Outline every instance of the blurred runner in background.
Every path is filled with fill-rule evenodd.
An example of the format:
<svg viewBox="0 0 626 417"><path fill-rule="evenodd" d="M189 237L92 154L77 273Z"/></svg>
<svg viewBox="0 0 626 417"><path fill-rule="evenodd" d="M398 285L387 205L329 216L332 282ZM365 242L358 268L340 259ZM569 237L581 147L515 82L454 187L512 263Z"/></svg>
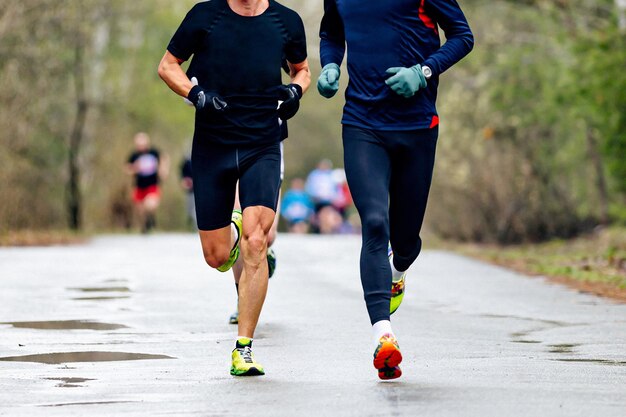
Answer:
<svg viewBox="0 0 626 417"><path fill-rule="evenodd" d="M167 176L169 162L166 155L161 155L159 151L150 145L150 139L147 133L142 132L135 134L134 141L135 150L129 157L127 161L126 170L128 173L134 176L135 185L132 198L136 209L137 217L141 226L142 233L149 233L156 225L156 219L155 215L160 203L160 180Z"/></svg>

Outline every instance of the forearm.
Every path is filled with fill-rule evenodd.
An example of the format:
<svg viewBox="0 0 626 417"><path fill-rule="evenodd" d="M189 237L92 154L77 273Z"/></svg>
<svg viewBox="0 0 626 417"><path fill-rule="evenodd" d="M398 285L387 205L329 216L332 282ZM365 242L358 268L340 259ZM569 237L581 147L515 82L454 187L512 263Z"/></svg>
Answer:
<svg viewBox="0 0 626 417"><path fill-rule="evenodd" d="M158 73L161 79L167 84L169 88L177 94L185 98L188 96L189 92L193 86L190 80L182 69L178 60L170 53L166 52L158 67Z"/></svg>
<svg viewBox="0 0 626 417"><path fill-rule="evenodd" d="M429 15L433 16L445 33L446 39L446 43L436 52L427 58L422 64L430 67L435 75L439 75L461 60L473 49L474 41L474 37L464 14L457 2L450 0L427 0L426 5L426 10Z"/></svg>
<svg viewBox="0 0 626 417"><path fill-rule="evenodd" d="M343 60L345 53L345 43L340 43L327 38L321 38L320 43L320 59L322 67L326 66L327 64L334 63L340 66Z"/></svg>
<svg viewBox="0 0 626 417"><path fill-rule="evenodd" d="M311 81L311 75L308 63L297 69L291 69L291 82L297 84L302 88L302 92L305 93L308 89L310 85Z"/></svg>
<svg viewBox="0 0 626 417"><path fill-rule="evenodd" d="M454 65L467 55L469 54L473 47L473 36L471 34L449 39L448 39L444 45L436 52L427 58L421 65L431 67L434 74L441 74Z"/></svg>

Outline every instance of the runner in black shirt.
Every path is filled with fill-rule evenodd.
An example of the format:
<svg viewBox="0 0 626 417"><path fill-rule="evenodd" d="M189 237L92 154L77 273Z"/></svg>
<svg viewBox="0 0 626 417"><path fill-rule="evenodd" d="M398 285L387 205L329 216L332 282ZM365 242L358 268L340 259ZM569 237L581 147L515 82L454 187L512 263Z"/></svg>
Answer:
<svg viewBox="0 0 626 417"><path fill-rule="evenodd" d="M159 75L173 91L192 102L196 108L195 129L192 153L193 177L198 225L205 259L210 266L221 271L228 271L238 258L240 240L245 269L239 282L239 335L232 356L231 375L264 375L263 367L254 361L251 351L252 340L267 290L268 269L266 259L268 234L274 220L280 184L280 130L278 119L286 120L294 116L299 107L299 100L310 83L304 27L300 18L295 12L272 0L213 0L195 5L175 33L159 66ZM291 84L281 85L281 61L285 56L290 66ZM237 181L243 214L233 209ZM179 65L194 55L186 75ZM196 77L200 85L193 86L191 77Z"/></svg>
<svg viewBox="0 0 626 417"><path fill-rule="evenodd" d="M136 134L134 138L135 150L129 157L127 161L127 172L135 177L135 186L132 197L142 229L143 234L148 232L156 226L155 213L160 203L160 187L159 189L160 176L164 173L167 163L162 161L162 158L158 150L150 146L150 141L149 136L145 133L141 132Z"/></svg>

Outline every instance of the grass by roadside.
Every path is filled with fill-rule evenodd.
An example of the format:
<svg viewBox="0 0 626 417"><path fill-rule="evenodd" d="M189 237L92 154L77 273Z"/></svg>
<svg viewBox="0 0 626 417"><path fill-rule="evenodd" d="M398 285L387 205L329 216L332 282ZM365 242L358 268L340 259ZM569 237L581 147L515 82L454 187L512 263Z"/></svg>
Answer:
<svg viewBox="0 0 626 417"><path fill-rule="evenodd" d="M23 231L11 231L4 233L0 233L0 247L17 246L41 246L64 245L77 244L85 242L88 238L88 236L84 234L67 231L39 231L25 230Z"/></svg>
<svg viewBox="0 0 626 417"><path fill-rule="evenodd" d="M463 254L513 269L526 274L546 276L552 281L562 283L580 290L626 302L626 228L620 227L604 228L592 234L569 240L557 240L545 243L520 245L502 247L491 245L444 243L443 246Z"/></svg>

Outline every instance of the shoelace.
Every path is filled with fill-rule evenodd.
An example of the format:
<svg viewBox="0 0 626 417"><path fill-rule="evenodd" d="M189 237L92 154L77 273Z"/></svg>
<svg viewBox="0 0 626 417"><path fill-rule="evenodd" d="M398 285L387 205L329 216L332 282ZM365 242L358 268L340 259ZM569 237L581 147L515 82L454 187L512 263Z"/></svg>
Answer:
<svg viewBox="0 0 626 417"><path fill-rule="evenodd" d="M247 346L246 347L238 349L240 353L240 354L246 363L253 363L251 348Z"/></svg>

